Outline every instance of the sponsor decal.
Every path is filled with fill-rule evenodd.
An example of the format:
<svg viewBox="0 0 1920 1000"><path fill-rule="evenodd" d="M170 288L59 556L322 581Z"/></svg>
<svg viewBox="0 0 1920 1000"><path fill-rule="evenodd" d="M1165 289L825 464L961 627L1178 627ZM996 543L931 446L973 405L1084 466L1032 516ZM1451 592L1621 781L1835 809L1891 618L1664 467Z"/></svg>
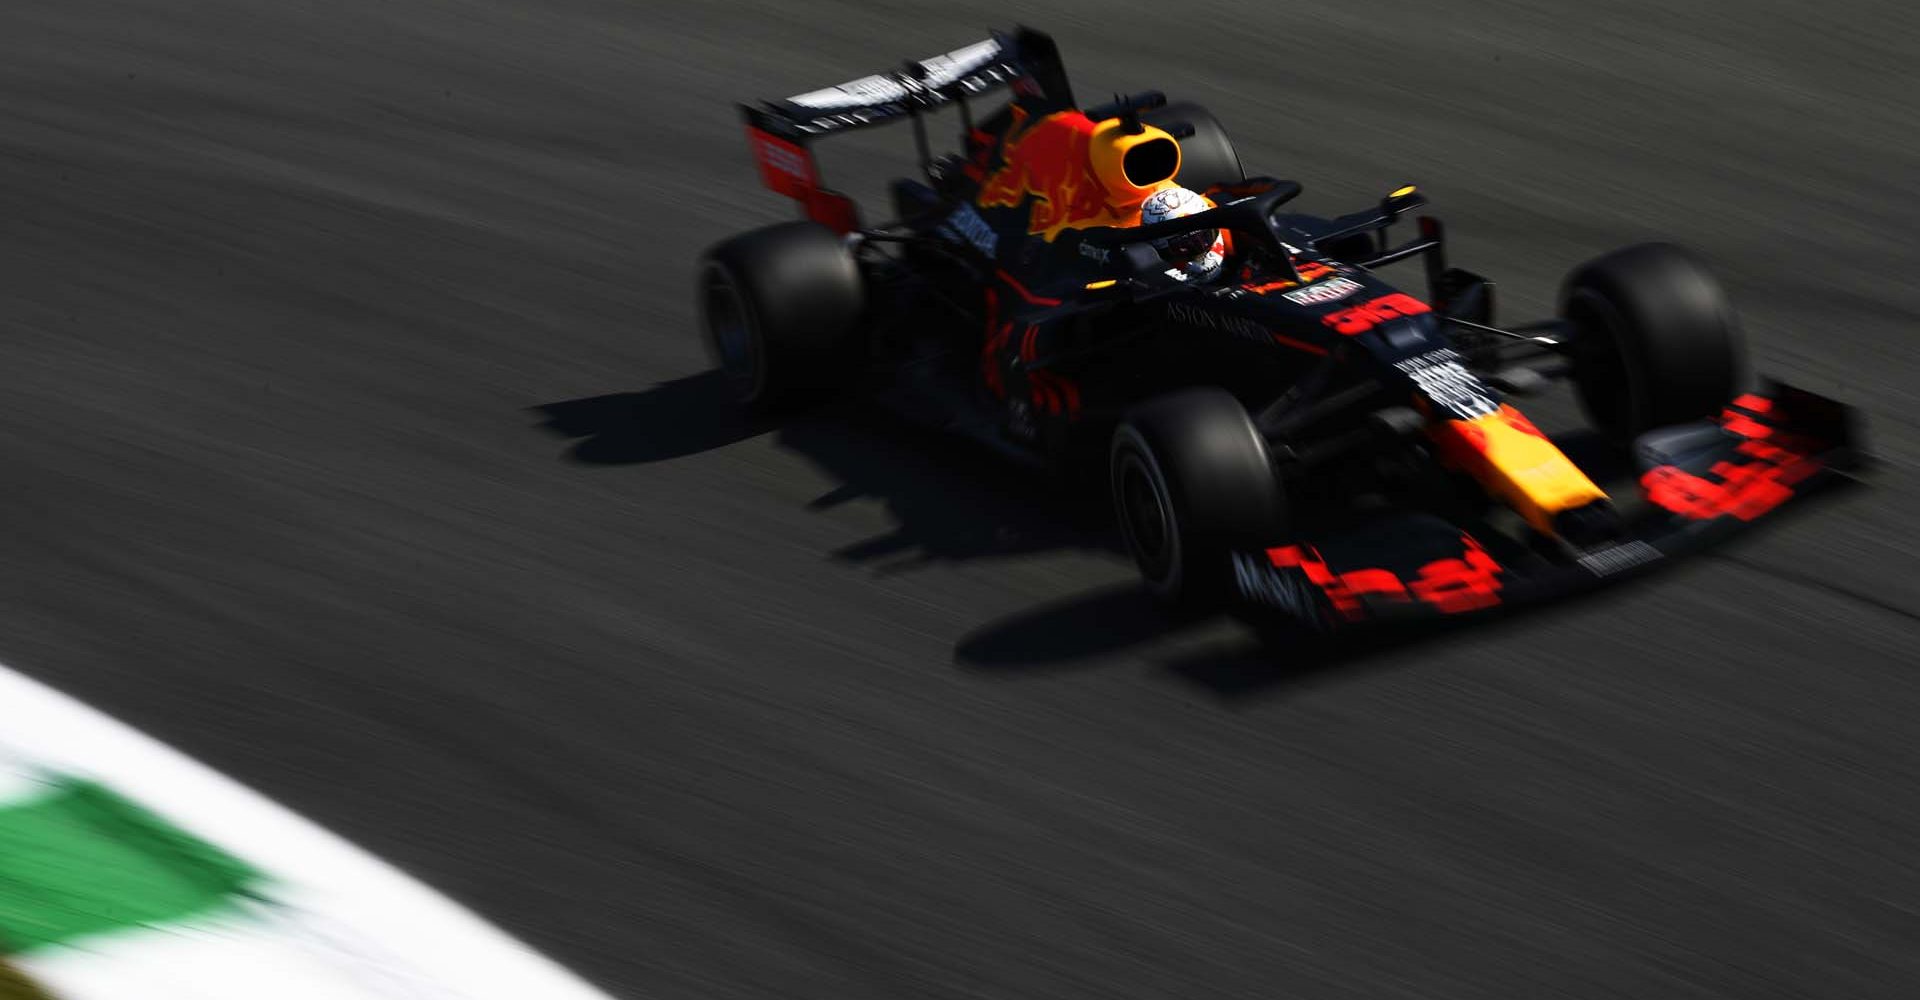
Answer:
<svg viewBox="0 0 1920 1000"><path fill-rule="evenodd" d="M1497 402L1486 395L1484 384L1461 364L1461 356L1449 347L1396 362L1394 367L1408 376L1423 395L1456 419L1470 420L1495 414L1500 408Z"/></svg>
<svg viewBox="0 0 1920 1000"><path fill-rule="evenodd" d="M989 258L994 257L997 247L997 236L972 205L963 203L938 229L955 239L968 243Z"/></svg>
<svg viewBox="0 0 1920 1000"><path fill-rule="evenodd" d="M1400 318L1431 312L1430 306L1404 293L1396 292L1370 300L1364 303L1328 314L1321 319L1324 324L1345 335L1356 335L1365 333L1381 323Z"/></svg>
<svg viewBox="0 0 1920 1000"><path fill-rule="evenodd" d="M820 111L839 111L856 109L902 99L909 93L908 89L901 80L886 76L874 75L854 80L832 87L789 97L787 101L795 106Z"/></svg>
<svg viewBox="0 0 1920 1000"><path fill-rule="evenodd" d="M1013 120L1002 150L1004 165L986 178L976 199L981 207L1017 207L1031 200L1029 231L1051 241L1065 228L1097 221L1118 220L1108 205L1109 192L1093 168L1090 147L1095 124L1079 111L1060 111L1029 122L1026 109L1016 104L1012 108Z"/></svg>
<svg viewBox="0 0 1920 1000"><path fill-rule="evenodd" d="M1577 560L1580 565L1598 577L1604 577L1628 570L1661 558L1660 551L1645 541L1635 540L1585 554Z"/></svg>
<svg viewBox="0 0 1920 1000"><path fill-rule="evenodd" d="M1362 289L1362 284L1345 278L1335 277L1308 286L1283 293L1283 298L1300 305L1307 306L1320 305L1340 300Z"/></svg>
<svg viewBox="0 0 1920 1000"><path fill-rule="evenodd" d="M804 200L816 185L810 155L803 147L756 128L749 128L748 132L752 149L765 186L774 192L790 197Z"/></svg>
<svg viewBox="0 0 1920 1000"><path fill-rule="evenodd" d="M1316 620L1312 595L1309 591L1310 584L1295 573L1287 573L1274 566L1264 554L1254 555L1236 552L1232 556L1236 590L1247 601L1277 608L1309 622Z"/></svg>
<svg viewBox="0 0 1920 1000"><path fill-rule="evenodd" d="M1168 320L1183 325L1211 330L1217 330L1250 340L1265 342L1270 341L1270 332L1265 326L1247 317L1212 312L1190 304L1178 303L1167 303Z"/></svg>
<svg viewBox="0 0 1920 1000"><path fill-rule="evenodd" d="M1079 245L1078 251L1081 256L1086 257L1101 263L1109 262L1110 255L1107 250L1082 241Z"/></svg>
<svg viewBox="0 0 1920 1000"><path fill-rule="evenodd" d="M987 40L922 60L920 64L927 74L921 83L930 88L940 88L959 81L965 76L986 68L1001 55L1000 44L994 40Z"/></svg>
<svg viewBox="0 0 1920 1000"><path fill-rule="evenodd" d="M769 141L761 144L759 148L762 162L769 168L787 176L805 179L809 176L804 155L784 143Z"/></svg>

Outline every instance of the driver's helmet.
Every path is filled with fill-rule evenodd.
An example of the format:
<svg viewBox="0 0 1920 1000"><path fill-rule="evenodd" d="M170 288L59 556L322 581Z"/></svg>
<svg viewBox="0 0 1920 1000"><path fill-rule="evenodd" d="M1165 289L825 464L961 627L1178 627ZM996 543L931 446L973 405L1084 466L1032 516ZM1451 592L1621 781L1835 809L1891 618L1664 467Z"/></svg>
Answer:
<svg viewBox="0 0 1920 1000"><path fill-rule="evenodd" d="M1169 273L1184 280L1210 280L1218 274L1224 261L1224 242L1218 229L1204 229L1152 241L1153 245L1170 267ZM1170 186L1151 195L1142 203L1141 224L1148 225L1196 214L1213 207L1203 196L1182 187Z"/></svg>

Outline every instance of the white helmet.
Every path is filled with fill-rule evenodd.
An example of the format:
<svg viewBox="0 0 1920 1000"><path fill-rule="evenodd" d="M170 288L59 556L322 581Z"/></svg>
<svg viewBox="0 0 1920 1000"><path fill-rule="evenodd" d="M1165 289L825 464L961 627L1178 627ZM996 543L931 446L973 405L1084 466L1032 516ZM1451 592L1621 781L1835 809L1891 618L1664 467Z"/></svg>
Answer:
<svg viewBox="0 0 1920 1000"><path fill-rule="evenodd" d="M1210 280L1220 271L1224 257L1224 243L1218 229L1204 229L1152 241L1164 261L1173 266L1169 273L1184 279ZM1141 224L1148 225L1192 215L1205 211L1212 207L1201 195L1182 187L1172 186L1152 194L1142 203Z"/></svg>

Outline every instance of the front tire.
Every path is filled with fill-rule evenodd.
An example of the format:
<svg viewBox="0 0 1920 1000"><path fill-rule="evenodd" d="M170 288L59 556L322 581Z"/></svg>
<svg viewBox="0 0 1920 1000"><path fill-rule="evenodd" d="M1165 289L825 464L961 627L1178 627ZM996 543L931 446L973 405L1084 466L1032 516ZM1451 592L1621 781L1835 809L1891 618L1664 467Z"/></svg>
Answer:
<svg viewBox="0 0 1920 1000"><path fill-rule="evenodd" d="M1284 494L1273 472L1265 442L1239 402L1224 390L1208 387L1187 390L1156 398L1134 409L1115 431L1110 450L1110 483L1123 538L1149 591L1166 603L1191 610L1218 606L1229 582L1229 552L1236 546L1264 547L1282 539L1284 516Z"/></svg>
<svg viewBox="0 0 1920 1000"><path fill-rule="evenodd" d="M839 235L813 222L791 222L750 231L717 244L704 255L697 291L708 353L730 382L738 398L748 405L766 407L792 402L844 386L860 363L858 327L865 308L865 287L859 267Z"/></svg>
<svg viewBox="0 0 1920 1000"><path fill-rule="evenodd" d="M1697 258L1673 244L1654 243L1632 246L1595 259L1573 272L1562 288L1561 313L1575 329L1572 376L1581 402L1593 426L1616 440L1627 441L1655 427L1712 417L1733 396L1741 375L1742 337L1723 289Z"/></svg>

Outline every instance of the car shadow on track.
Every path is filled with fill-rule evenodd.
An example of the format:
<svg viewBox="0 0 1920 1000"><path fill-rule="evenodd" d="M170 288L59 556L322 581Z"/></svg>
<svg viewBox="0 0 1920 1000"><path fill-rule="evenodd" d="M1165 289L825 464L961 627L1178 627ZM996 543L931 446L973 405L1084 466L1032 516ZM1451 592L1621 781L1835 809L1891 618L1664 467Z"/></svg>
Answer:
<svg viewBox="0 0 1920 1000"><path fill-rule="evenodd" d="M643 464L689 456L732 444L765 432L772 424L733 403L725 377L716 370L661 383L646 391L611 394L544 404L529 409L542 418L542 427L563 438L579 439L567 454L573 461L597 465Z"/></svg>
<svg viewBox="0 0 1920 1000"><path fill-rule="evenodd" d="M735 404L721 375L709 372L658 384L653 389L557 402L532 408L549 432L576 440L568 459L591 465L643 464L690 456L772 432L778 445L811 461L838 484L807 504L819 512L860 500L883 504L891 527L885 532L832 551L831 557L889 575L925 565L1076 550L1124 559L1104 496L1094 483L1071 487L1048 482L965 440L905 422L868 404L849 403L776 418L752 415ZM1046 604L977 628L955 644L954 662L964 670L1010 677L1091 666L1117 655L1173 644L1208 623L1164 611L1131 579ZM1494 629L1516 613L1493 618L1380 628L1328 636L1249 620L1237 638L1204 642L1171 651L1159 664L1173 675L1229 701L1299 689L1333 675L1396 662L1395 653L1441 640L1463 628ZM1627 455L1596 435L1578 431L1554 437L1569 455L1604 481L1630 474Z"/></svg>
<svg viewBox="0 0 1920 1000"><path fill-rule="evenodd" d="M1216 623L1221 619L1183 616L1165 611L1135 582L1094 590L992 623L962 638L955 648L955 662L965 670L1004 675L1043 673L1091 664L1112 655L1169 641ZM1158 661L1159 667L1228 701L1300 687L1333 674L1384 660L1390 653L1441 637L1452 629L1443 623L1329 635L1315 634L1286 623L1227 619L1242 635L1174 652Z"/></svg>
<svg viewBox="0 0 1920 1000"><path fill-rule="evenodd" d="M859 499L882 503L893 527L887 532L836 550L833 557L888 573L907 571L917 566L1067 551L1120 552L1104 499L1087 490L1055 484L969 442L900 420L873 408L857 405L786 424L779 430L777 444L808 459L841 485L810 502L810 510L827 510Z"/></svg>
<svg viewBox="0 0 1920 1000"><path fill-rule="evenodd" d="M809 502L808 509L824 512L858 500L881 503L892 526L888 531L832 551L833 558L894 574L922 565L1073 550L1119 553L1104 496L1058 486L968 441L911 424L866 403L848 402L777 416L756 415L737 405L722 375L709 372L657 384L652 389L555 402L529 408L547 432L578 441L567 451L569 460L592 465L644 464L691 456L772 432L779 447L812 462L838 485Z"/></svg>
<svg viewBox="0 0 1920 1000"><path fill-rule="evenodd" d="M1138 583L1128 581L1048 603L986 625L963 637L955 648L956 664L976 671L1013 674L1077 667L1176 635L1197 623L1167 614Z"/></svg>

